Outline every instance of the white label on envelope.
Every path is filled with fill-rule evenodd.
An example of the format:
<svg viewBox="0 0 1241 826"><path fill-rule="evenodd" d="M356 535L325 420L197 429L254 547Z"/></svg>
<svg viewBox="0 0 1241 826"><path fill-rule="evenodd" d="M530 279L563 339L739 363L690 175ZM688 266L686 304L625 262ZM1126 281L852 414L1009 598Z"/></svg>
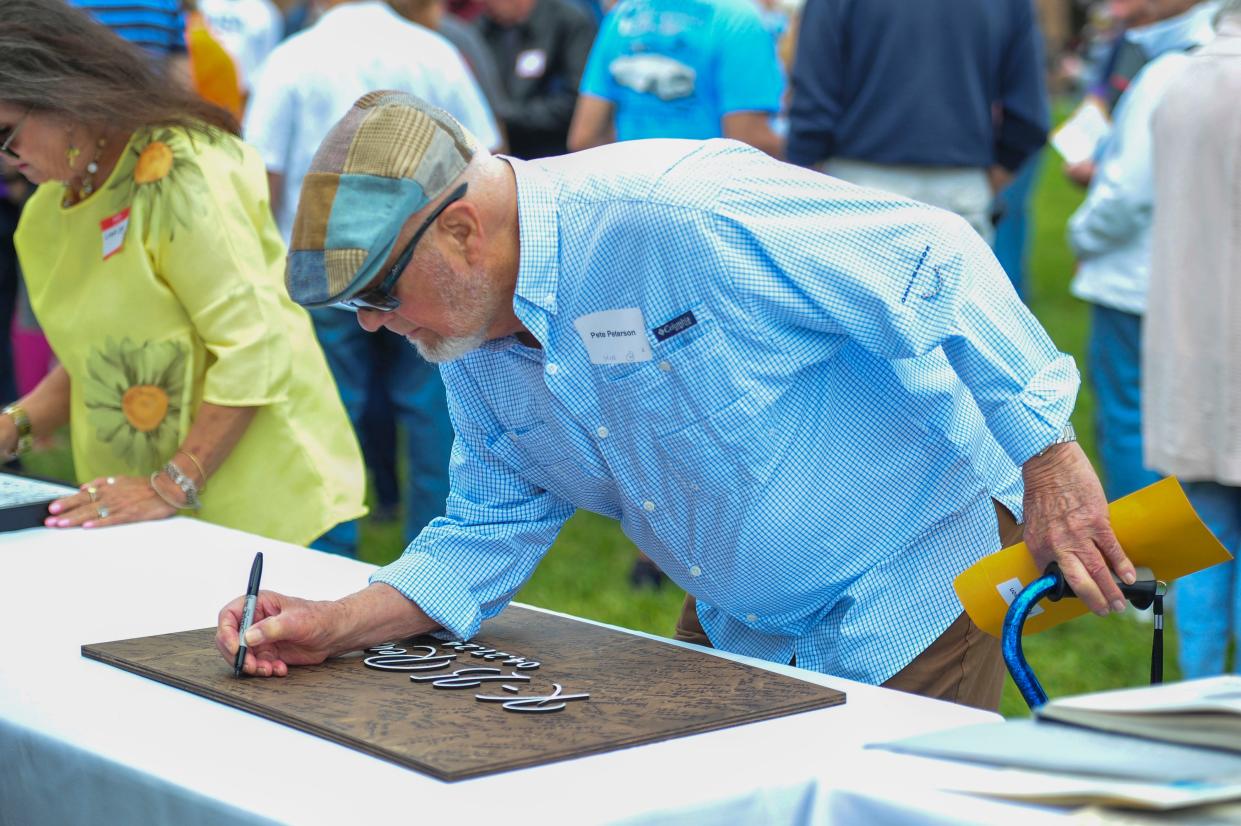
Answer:
<svg viewBox="0 0 1241 826"><path fill-rule="evenodd" d="M652 360L652 353L646 337L644 319L639 308L633 307L598 312L580 317L573 322L586 347L592 364L618 364Z"/></svg>
<svg viewBox="0 0 1241 826"><path fill-rule="evenodd" d="M996 586L1000 595L1009 606L1014 600L1023 590L1024 586L1019 578L1015 577L1000 583ZM1044 612L1044 609L1036 604L1027 616L1034 617Z"/></svg>

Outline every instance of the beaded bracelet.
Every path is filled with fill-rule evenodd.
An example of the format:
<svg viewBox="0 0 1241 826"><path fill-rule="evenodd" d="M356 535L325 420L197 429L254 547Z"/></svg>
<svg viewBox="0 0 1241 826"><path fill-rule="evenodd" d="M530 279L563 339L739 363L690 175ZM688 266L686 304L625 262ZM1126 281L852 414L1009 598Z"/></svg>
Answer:
<svg viewBox="0 0 1241 826"><path fill-rule="evenodd" d="M181 490L185 497L186 503L183 507L197 511L202 505L198 498L198 486L174 463L170 461L164 466L164 471L169 477Z"/></svg>

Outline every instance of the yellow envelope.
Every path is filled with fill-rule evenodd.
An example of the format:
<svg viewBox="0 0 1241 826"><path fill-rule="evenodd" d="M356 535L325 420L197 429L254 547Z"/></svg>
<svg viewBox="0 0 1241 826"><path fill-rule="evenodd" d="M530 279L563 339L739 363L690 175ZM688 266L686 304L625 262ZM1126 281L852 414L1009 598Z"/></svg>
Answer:
<svg viewBox="0 0 1241 826"><path fill-rule="evenodd" d="M1166 582L1233 558L1196 515L1176 478L1169 477L1111 503L1109 509L1113 530L1133 564L1151 568L1157 579ZM953 583L957 595L973 622L985 632L999 637L1009 604L1022 589L1042 574L1023 542L1010 546L984 558L958 576ZM1032 611L1024 627L1024 634L1036 633L1088 612L1083 603L1075 598L1065 598L1058 602L1042 601Z"/></svg>

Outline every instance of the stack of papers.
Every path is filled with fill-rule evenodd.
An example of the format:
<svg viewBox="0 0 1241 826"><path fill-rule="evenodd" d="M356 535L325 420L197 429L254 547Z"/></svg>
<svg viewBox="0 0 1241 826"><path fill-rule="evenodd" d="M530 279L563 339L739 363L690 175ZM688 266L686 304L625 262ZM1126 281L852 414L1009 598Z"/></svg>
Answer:
<svg viewBox="0 0 1241 826"><path fill-rule="evenodd" d="M1054 701L1038 710L1038 718L971 726L873 745L890 751L975 764L942 774L936 781L939 788L993 797L1061 805L1105 805L1166 810L1241 799L1241 676L1233 675L1143 688L1104 692Z"/></svg>
<svg viewBox="0 0 1241 826"><path fill-rule="evenodd" d="M1229 675L1199 680L1156 685L1143 688L1102 692L1052 701L1036 711L1039 718L1106 731L1165 741L1241 752L1241 675Z"/></svg>

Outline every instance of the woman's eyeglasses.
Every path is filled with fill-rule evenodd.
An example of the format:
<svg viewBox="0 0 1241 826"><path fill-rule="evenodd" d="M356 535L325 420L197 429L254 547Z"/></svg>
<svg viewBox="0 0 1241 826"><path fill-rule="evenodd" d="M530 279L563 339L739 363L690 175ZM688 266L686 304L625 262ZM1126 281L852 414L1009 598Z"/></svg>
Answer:
<svg viewBox="0 0 1241 826"><path fill-rule="evenodd" d="M415 248L420 239L445 209L453 203L461 199L467 192L468 183L462 183L425 219L403 250L383 280L376 286L362 291L348 299L338 302L335 306L356 312L361 309L391 312L400 307L400 300L392 293L392 289L411 259Z"/></svg>
<svg viewBox="0 0 1241 826"><path fill-rule="evenodd" d="M9 147L29 116L31 110L29 108L19 121L11 127L0 129L0 136L4 137L0 145L0 154L12 159L19 159L19 155Z"/></svg>

